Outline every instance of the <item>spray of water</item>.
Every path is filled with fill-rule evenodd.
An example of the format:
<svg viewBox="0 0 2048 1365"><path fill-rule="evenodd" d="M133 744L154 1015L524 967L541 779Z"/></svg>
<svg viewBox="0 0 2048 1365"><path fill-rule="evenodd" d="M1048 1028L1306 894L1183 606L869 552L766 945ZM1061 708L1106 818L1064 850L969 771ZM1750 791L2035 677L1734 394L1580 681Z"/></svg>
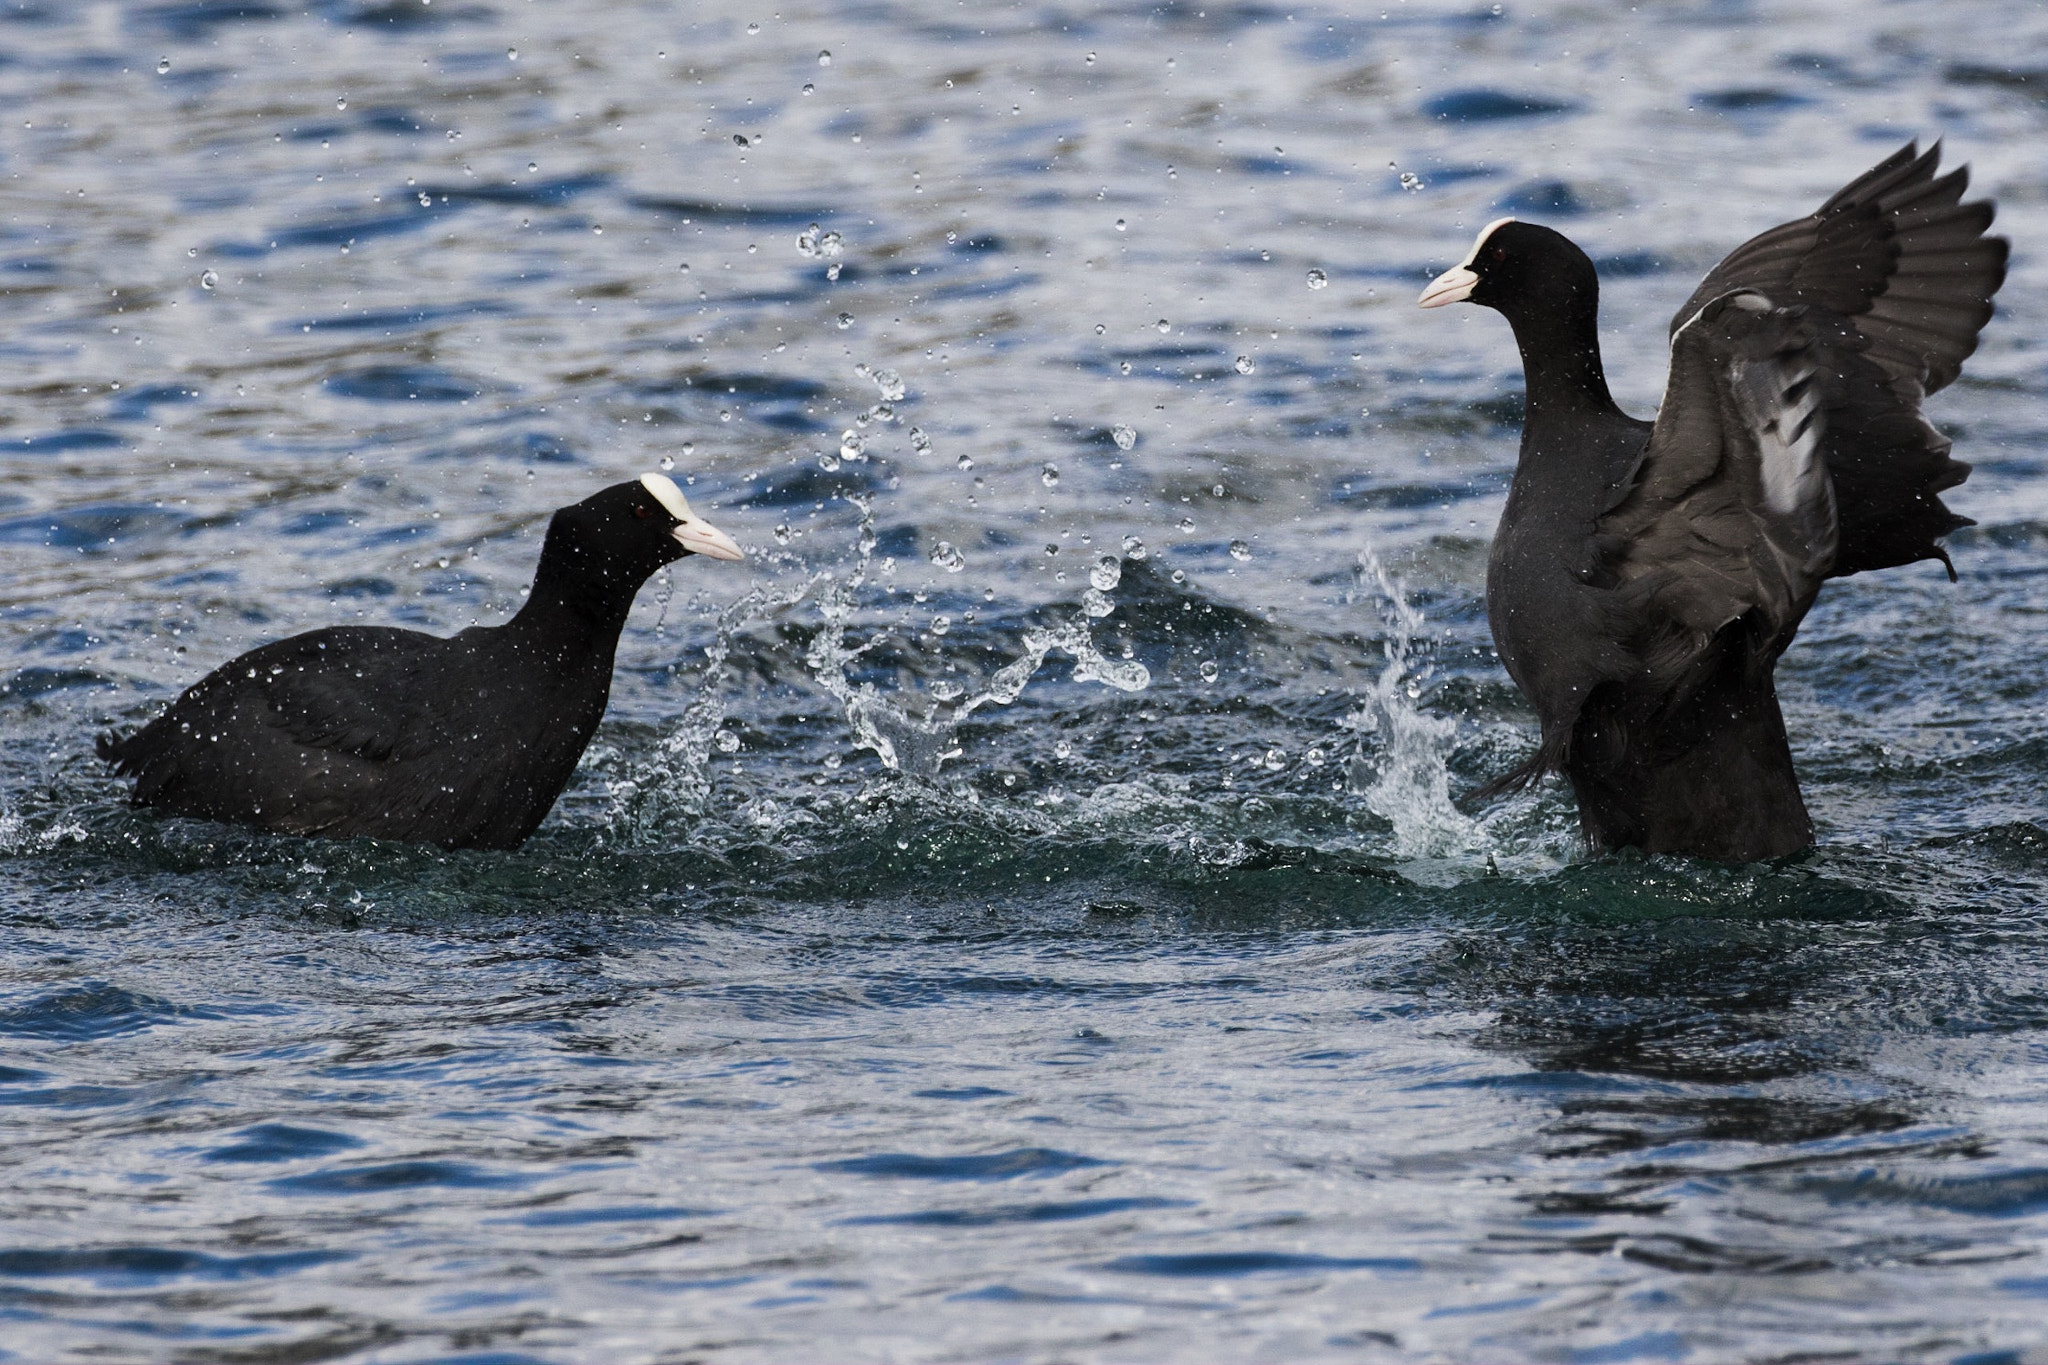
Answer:
<svg viewBox="0 0 2048 1365"><path fill-rule="evenodd" d="M1455 719L1430 715L1415 705L1429 676L1423 614L1408 601L1401 583L1390 575L1372 552L1361 553L1356 572L1359 584L1375 594L1386 628L1384 650L1386 662L1362 704L1341 722L1358 736L1352 760L1353 785L1370 809L1393 824L1394 854L1402 858L1442 858L1481 850L1487 843L1481 826L1452 805L1446 759L1457 730Z"/></svg>
<svg viewBox="0 0 2048 1365"><path fill-rule="evenodd" d="M1149 685L1151 675L1142 662L1106 658L1095 646L1088 624L1089 615L1107 615L1108 598L1092 602L1073 618L1024 632L1024 653L992 674L985 689L950 704L936 699L923 715L912 715L869 682L853 683L846 669L883 637L853 647L847 643L847 627L876 543L871 505L856 499L862 517L855 565L846 575L830 581L816 597L825 624L813 639L805 659L817 683L841 704L857 745L873 751L887 769L926 779L935 777L944 761L961 756L955 737L959 725L984 705L1013 705L1046 658L1057 649L1074 658L1073 678L1135 693Z"/></svg>

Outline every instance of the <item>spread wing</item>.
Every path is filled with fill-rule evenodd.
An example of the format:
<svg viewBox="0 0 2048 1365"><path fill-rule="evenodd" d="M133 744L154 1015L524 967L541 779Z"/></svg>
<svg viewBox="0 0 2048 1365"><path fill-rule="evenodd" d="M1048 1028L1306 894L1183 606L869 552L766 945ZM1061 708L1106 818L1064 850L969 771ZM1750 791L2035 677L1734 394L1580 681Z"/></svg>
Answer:
<svg viewBox="0 0 2048 1365"><path fill-rule="evenodd" d="M1671 322L1673 335L1709 301L1740 287L1758 290L1782 305L1804 305L1847 317L1865 344L1865 352L1913 403L1953 381L1993 312L1992 298L2003 281L2009 248L2005 239L1984 236L1996 213L1991 202L1960 202L1968 183L1967 167L1937 177L1940 143L1922 154L1910 143L1837 193L1812 215L1766 231L1739 247L1711 271Z"/></svg>
<svg viewBox="0 0 2048 1365"><path fill-rule="evenodd" d="M1790 639L1834 562L1837 546L1836 506L1821 446L1827 423L1822 405L1821 362L1826 353L1800 308L1779 307L1763 294L1745 288L1710 301L1674 336L1668 388L1631 490L1599 523L1600 574L1627 616L1622 629L1656 693L1681 688L1686 674L1726 626L1749 616L1762 663L1772 660Z"/></svg>
<svg viewBox="0 0 2048 1365"><path fill-rule="evenodd" d="M1738 289L1754 290L1784 307L1802 307L1821 342L1814 353L1826 422L1820 450L1835 487L1839 544L1831 577L1934 558L1953 570L1939 540L1970 521L1949 511L1939 495L1966 480L1970 466L1950 458L1950 443L1919 411L1923 397L1953 381L1993 311L1992 298L2004 279L2009 244L1985 234L1995 213L1989 202L1962 203L1967 169L1936 176L1940 145L1921 155L1911 143L1840 191L1811 216L1771 229L1741 246L1710 272L1673 321L1673 337L1711 301Z"/></svg>

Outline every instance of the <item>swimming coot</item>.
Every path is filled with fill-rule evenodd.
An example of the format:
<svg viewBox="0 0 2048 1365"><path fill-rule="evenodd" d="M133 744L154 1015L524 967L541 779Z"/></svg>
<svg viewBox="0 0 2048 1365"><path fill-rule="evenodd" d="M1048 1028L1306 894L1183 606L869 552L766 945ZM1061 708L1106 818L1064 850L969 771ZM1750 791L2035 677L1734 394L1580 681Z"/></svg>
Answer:
<svg viewBox="0 0 2048 1365"><path fill-rule="evenodd" d="M165 713L127 738L103 735L96 750L121 775L134 778L133 804L299 835L379 838L494 849L515 848L540 824L566 785L606 708L616 645L638 589L660 567L691 554L740 561L735 541L694 514L672 479L651 473L553 513L528 601L510 621L442 638L390 627L335 627L298 635L243 654L184 692Z"/></svg>
<svg viewBox="0 0 2048 1365"><path fill-rule="evenodd" d="M1773 669L1826 579L1934 558L1955 574L1939 538L1970 522L1946 509L1940 496L1969 473L1919 411L1923 397L1954 380L1988 319L2006 268L2007 242L1984 235L1995 213L1990 202L1961 203L1967 170L1937 176L1939 144L1923 155L1910 143L1803 218L1760 234L1718 264L1672 319L1666 396L1653 424L1627 417L1610 398L1598 352L1596 270L1584 252L1555 230L1506 218L1487 225L1462 263L1438 277L1420 297L1424 308L1465 300L1498 309L1513 327L1526 375L1526 415L1518 464L1489 560L1488 615L1501 660L1540 716L1541 744L1531 759L1481 791L1495 793L1561 770L1577 794L1583 831L1591 843L1743 861L1791 853L1813 841L1774 687Z"/></svg>

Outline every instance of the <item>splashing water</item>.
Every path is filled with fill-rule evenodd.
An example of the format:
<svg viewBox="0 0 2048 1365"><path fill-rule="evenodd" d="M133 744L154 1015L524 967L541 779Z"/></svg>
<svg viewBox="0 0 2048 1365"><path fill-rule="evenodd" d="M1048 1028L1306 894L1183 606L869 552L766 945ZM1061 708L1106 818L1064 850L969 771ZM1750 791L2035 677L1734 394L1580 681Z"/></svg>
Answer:
<svg viewBox="0 0 2048 1365"><path fill-rule="evenodd" d="M1059 649L1074 659L1073 680L1100 683L1129 693L1149 686L1150 672L1141 662L1111 660L1096 650L1088 624L1089 616L1109 614L1095 611L1047 626L1028 628L1023 635L1024 653L992 674L986 689L949 705L941 697L921 716L910 714L870 683L852 683L846 668L886 637L880 635L860 646L848 646L846 628L876 544L871 505L864 499L854 499L862 514L856 565L817 596L824 626L812 640L805 659L817 683L842 705L857 746L872 750L887 769L930 780L945 762L962 754L955 740L956 728L983 705L1013 705L1049 654Z"/></svg>
<svg viewBox="0 0 2048 1365"><path fill-rule="evenodd" d="M1419 656L1426 619L1407 599L1401 585L1369 550L1361 553L1355 572L1362 586L1369 580L1387 627L1384 650L1387 661L1364 702L1341 723L1359 736L1352 762L1354 788L1360 786L1368 808L1393 824L1395 856L1408 859L1439 858L1482 850L1487 842L1480 824L1457 809L1451 801L1446 757L1457 730L1455 719L1429 715L1414 704L1431 669ZM1377 754L1368 753L1367 736L1380 737Z"/></svg>

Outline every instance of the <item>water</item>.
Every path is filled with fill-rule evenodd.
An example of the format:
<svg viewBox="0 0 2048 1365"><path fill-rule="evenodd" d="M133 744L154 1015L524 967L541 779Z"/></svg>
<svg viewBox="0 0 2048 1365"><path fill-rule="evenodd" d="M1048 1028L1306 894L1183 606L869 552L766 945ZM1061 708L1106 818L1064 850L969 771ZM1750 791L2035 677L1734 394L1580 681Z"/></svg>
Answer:
<svg viewBox="0 0 2048 1365"><path fill-rule="evenodd" d="M6 404L0 408L0 1170L0 1350L7 1358L211 1361L1016 1359L2015 1360L2048 1348L2048 814L2042 810L2048 399L2048 154L2044 18L2027 4L1327 5L717 7L325 0L318 4L10 4L0 20ZM1831 585L1779 675L1821 848L1775 867L1581 856L1555 787L1474 806L1463 794L1526 754L1535 726L1488 651L1480 580L1514 452L1519 372L1504 324L1476 308L1419 313L1413 296L1502 212L1559 224L1602 263L1613 386L1638 414L1658 401L1664 320L1713 260L1914 137L1948 136L2017 245L2012 280L1966 378L1930 406L1971 462L1954 587L1931 565ZM549 825L516 855L293 841L130 812L88 751L241 648L354 619L451 631L515 608L548 510L610 482L668 467L749 562L684 562L641 595L599 741Z"/></svg>

